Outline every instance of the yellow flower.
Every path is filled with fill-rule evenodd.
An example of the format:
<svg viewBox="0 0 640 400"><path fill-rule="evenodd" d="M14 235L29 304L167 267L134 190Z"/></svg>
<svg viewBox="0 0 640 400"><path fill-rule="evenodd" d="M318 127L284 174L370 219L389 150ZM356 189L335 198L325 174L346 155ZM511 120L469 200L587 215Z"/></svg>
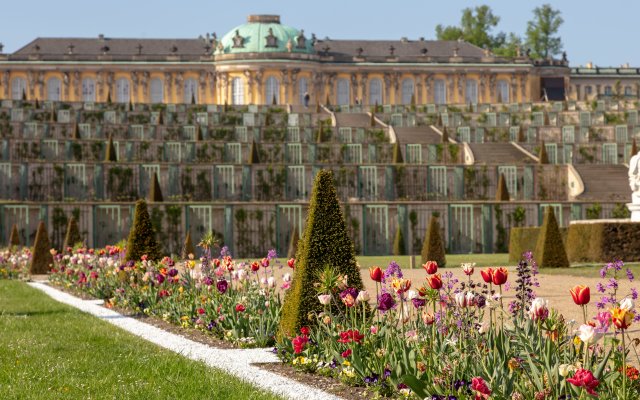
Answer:
<svg viewBox="0 0 640 400"><path fill-rule="evenodd" d="M180 286L178 289L179 293L180 293L182 294L184 290L183 286Z"/></svg>
<svg viewBox="0 0 640 400"><path fill-rule="evenodd" d="M626 329L630 326L634 316L634 312L623 308L619 308L617 307L611 310L611 315L612 321L615 327L622 330Z"/></svg>
<svg viewBox="0 0 640 400"><path fill-rule="evenodd" d="M578 336L575 336L573 342L575 346L580 346L580 345L582 342Z"/></svg>

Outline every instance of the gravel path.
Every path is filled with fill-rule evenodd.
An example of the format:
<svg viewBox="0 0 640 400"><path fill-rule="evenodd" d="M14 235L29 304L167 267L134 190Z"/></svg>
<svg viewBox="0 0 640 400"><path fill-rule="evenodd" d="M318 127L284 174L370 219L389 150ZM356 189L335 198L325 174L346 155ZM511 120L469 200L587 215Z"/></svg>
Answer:
<svg viewBox="0 0 640 400"><path fill-rule="evenodd" d="M339 400L340 398L309 386L259 368L250 364L259 363L280 363L279 359L268 349L217 349L185 338L132 318L124 316L101 305L102 301L81 299L63 292L52 287L43 282L31 282L29 285L42 291L57 301L71 306L97 317L146 340L191 359L203 362L212 367L223 370L235 376L260 388L290 399L300 399Z"/></svg>

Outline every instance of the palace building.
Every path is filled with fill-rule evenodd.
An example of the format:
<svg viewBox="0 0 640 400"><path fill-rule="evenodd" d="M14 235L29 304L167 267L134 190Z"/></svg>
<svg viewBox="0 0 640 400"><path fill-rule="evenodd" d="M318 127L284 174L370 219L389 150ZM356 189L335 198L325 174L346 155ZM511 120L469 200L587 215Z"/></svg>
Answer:
<svg viewBox="0 0 640 400"><path fill-rule="evenodd" d="M408 40L347 40L321 39L280 22L280 17L275 15L250 15L246 23L238 26L220 38L214 34L194 39L122 39L99 36L95 38L38 38L12 54L0 54L0 99L19 99L75 102L166 103L229 104L302 104L308 92L310 104L327 103L336 105L415 104L524 103L542 99L563 100L571 95L570 72L567 60L533 60L525 54L509 59L496 56L489 51L461 41Z"/></svg>

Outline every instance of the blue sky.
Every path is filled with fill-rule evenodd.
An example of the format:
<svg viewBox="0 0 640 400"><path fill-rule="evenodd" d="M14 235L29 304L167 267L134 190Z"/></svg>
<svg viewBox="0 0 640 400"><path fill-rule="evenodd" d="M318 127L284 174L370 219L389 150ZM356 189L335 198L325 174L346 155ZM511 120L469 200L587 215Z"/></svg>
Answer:
<svg viewBox="0 0 640 400"><path fill-rule="evenodd" d="M547 3L560 10L565 21L560 32L571 66L579 66L591 61L600 66L617 66L627 63L640 68L640 53L637 39L640 35L640 1L610 0L606 2L591 0L574 0L535 2L516 0L472 1L395 0L391 1L361 0L256 0L250 1L182 0L29 0L9 2L1 8L0 40L5 46L5 52L13 52L36 37L94 37L101 33L111 37L170 38L196 37L207 32L215 32L220 36L245 21L248 14L268 13L281 15L283 23L304 29L308 36L313 32L320 38L328 37L336 39L398 39L404 36L414 40L419 37L434 38L436 24L458 24L462 8L488 4L501 19L498 30L523 34L534 7Z"/></svg>

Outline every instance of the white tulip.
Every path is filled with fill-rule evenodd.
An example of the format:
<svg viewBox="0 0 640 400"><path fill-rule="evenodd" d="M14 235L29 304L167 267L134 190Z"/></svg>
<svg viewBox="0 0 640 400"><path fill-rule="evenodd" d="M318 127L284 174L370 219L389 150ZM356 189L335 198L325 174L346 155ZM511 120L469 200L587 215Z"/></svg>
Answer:
<svg viewBox="0 0 640 400"><path fill-rule="evenodd" d="M627 297L620 302L620 308L628 311L632 311L635 307L635 305L632 299Z"/></svg>

